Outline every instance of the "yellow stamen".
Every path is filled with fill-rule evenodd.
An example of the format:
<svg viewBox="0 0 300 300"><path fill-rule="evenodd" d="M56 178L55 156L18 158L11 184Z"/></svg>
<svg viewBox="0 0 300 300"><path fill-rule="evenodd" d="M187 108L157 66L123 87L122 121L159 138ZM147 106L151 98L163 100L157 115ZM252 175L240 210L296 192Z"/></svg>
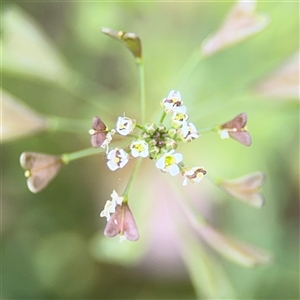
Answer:
<svg viewBox="0 0 300 300"><path fill-rule="evenodd" d="M172 156L167 156L165 159L165 165L168 166L175 164L175 158Z"/></svg>

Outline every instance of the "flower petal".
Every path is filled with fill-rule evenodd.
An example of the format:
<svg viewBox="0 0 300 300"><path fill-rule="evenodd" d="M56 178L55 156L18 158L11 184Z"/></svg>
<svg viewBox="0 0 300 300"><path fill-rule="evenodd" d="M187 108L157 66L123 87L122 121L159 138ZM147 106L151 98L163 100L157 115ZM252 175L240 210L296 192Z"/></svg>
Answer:
<svg viewBox="0 0 300 300"><path fill-rule="evenodd" d="M170 174L170 175L175 176L180 172L178 171L180 171L178 166L175 164L168 166L167 169Z"/></svg>

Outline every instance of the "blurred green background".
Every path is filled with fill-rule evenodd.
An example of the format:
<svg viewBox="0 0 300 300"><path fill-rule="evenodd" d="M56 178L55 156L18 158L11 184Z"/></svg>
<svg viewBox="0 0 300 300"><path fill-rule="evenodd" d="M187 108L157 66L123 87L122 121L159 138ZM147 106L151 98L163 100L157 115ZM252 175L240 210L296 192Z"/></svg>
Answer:
<svg viewBox="0 0 300 300"><path fill-rule="evenodd" d="M19 164L19 157L23 150L57 154L79 150L90 146L89 130L93 116L98 115L112 128L119 114L139 118L139 104L138 75L132 55L119 43L101 34L100 27L108 27L137 33L142 40L146 74L147 116L150 120L160 101L172 88L173 79L195 49L199 48L202 41L219 27L234 2L171 3L165 2L17 2L2 3L2 26L3 54L2 87L40 113L82 120L87 129L73 133L55 132L38 134L2 144L2 295L3 299L186 299L205 298L205 294L197 296L186 269L176 249L176 243L187 243L184 239L173 241L172 229L159 223L159 199L155 196L160 193L151 185L164 176L150 164L145 166L134 189L131 206L141 232L141 240L134 244L103 238L104 220L98 217L113 188L121 192L132 167L113 173L108 171L103 154L83 159L64 167L48 188L36 195L30 193L26 185L24 173ZM191 190L199 194L199 202L204 192L209 208L208 218L225 233L267 250L274 256L274 264L250 269L240 267L212 253L212 258L222 265L238 299L299 299L299 101L285 98L274 99L256 95L252 89L296 51L299 46L299 2L258 2L258 11L269 14L271 23L264 31L245 41L202 62L180 91L190 113L190 119L198 128L226 122L241 112L246 112L249 118L248 127L254 143L249 149L231 140L222 141L214 134L203 135L197 142L181 147L187 164L204 165L212 177L233 178L259 170L266 174L267 180L263 190L267 204L259 211L229 197L223 192L202 182Z"/></svg>

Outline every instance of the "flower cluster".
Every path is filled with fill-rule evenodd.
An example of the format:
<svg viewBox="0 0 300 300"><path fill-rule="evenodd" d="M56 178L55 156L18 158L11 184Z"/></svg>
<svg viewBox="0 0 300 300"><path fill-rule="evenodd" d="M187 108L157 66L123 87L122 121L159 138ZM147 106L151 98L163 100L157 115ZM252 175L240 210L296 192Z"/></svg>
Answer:
<svg viewBox="0 0 300 300"><path fill-rule="evenodd" d="M163 124L147 123L143 126L136 124L136 121L125 116L118 117L115 129L109 130L99 117L94 117L91 130L89 131L92 136L91 142L94 147L107 147L107 165L110 170L114 171L125 166L128 162L130 157L140 157L144 158L148 157L152 159L156 160L156 167L162 171L174 176L180 173L183 175L184 179L183 185L186 185L188 179L195 183L200 181L206 173L203 167L186 167L183 163L183 154L175 152L179 142L190 142L198 138L199 134L194 124L188 121L187 107L183 105L179 91L172 90L167 97L162 100L161 104L164 110L163 115L170 115L170 128L165 127ZM127 149L115 148L109 150L108 145L112 140L112 134L117 133L123 136L131 136L136 127L141 130L140 135L131 142Z"/></svg>
<svg viewBox="0 0 300 300"><path fill-rule="evenodd" d="M93 118L92 127L89 131L93 148L84 149L76 152L54 155L32 152L22 152L20 159L20 163L25 172L28 187L33 193L37 193L44 189L58 173L62 166L80 158L101 153L104 148L108 168L113 171L124 168L131 159L138 158L149 158L159 170L172 176L182 175L184 187L188 182L199 183L208 172L203 167L198 165L190 167L185 165L183 161L183 154L177 151L178 144L192 142L200 137L200 133L211 132L219 134L222 139L231 138L246 146L251 146L251 137L247 130L247 115L242 112L228 122L204 128L197 128L195 124L191 123L179 91L171 90L167 97L161 100L162 115L158 123L145 123L146 104L143 61L141 41L138 34L103 28L103 33L117 40L127 47L134 57L140 73L140 87L141 125L135 120L124 115L117 118L115 128L111 129L97 116ZM268 18L264 15L255 14L255 0L250 3L239 0L219 30L202 42L198 59L194 60L196 64L187 64L183 69L188 75L192 74L194 69L201 60L229 47L262 30L268 23ZM204 241L223 256L246 266L253 266L259 263L266 263L270 261L270 256L248 245L237 242L214 229L182 196L176 198L188 220ZM100 216L106 218L107 223L104 232L105 236L110 237L120 236L120 241L126 240L137 241L139 237L139 232L134 218L128 204L130 190L140 166L141 159L139 159L121 196L114 190L111 195L111 199L107 200ZM253 206L259 208L264 204L264 197L259 193L265 179L263 173L256 172L238 178L229 180L219 178L217 185L232 196ZM26 126L17 130L8 131L8 138L12 131L16 136L48 129L77 127L77 122L47 117L23 108L9 96L5 97L4 108L19 118L27 114L26 118L34 123L23 122ZM123 147L113 145L116 141L115 136L130 141ZM189 248L189 236L186 243L182 243L183 247ZM169 120L168 125L163 122L167 116Z"/></svg>

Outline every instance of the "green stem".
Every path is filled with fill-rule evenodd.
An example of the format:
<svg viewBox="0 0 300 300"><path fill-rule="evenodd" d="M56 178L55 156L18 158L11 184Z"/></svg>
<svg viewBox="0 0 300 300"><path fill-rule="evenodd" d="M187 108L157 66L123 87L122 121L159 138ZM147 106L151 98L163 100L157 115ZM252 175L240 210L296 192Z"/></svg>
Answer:
<svg viewBox="0 0 300 300"><path fill-rule="evenodd" d="M64 164L67 164L75 160L83 158L89 156L99 154L105 150L102 148L89 148L85 149L70 153L65 153L61 155L62 160Z"/></svg>
<svg viewBox="0 0 300 300"><path fill-rule="evenodd" d="M202 216L198 213L193 213L197 211L194 206L190 203L190 199L185 199L188 197L185 195L183 195L182 189L179 188L174 182L175 181L169 181L170 184L175 192L177 196L175 198L185 214L191 223L197 227L198 225L202 226L206 226L207 222L203 216Z"/></svg>
<svg viewBox="0 0 300 300"><path fill-rule="evenodd" d="M166 116L166 112L164 110L163 113L160 119L159 123L162 124L163 124L163 122Z"/></svg>
<svg viewBox="0 0 300 300"><path fill-rule="evenodd" d="M198 129L198 133L202 133L213 132L217 130L218 130L219 126L217 125L218 126L206 127Z"/></svg>
<svg viewBox="0 0 300 300"><path fill-rule="evenodd" d="M78 99L78 98L92 106L93 106L105 113L111 114L107 105L106 106L107 101L102 100L105 99L110 99L110 102L118 103L119 97L117 94L111 91L102 85L97 83L81 74L73 70L72 73L72 77L67 81L62 81L60 85L62 88ZM98 101L101 99L102 101Z"/></svg>
<svg viewBox="0 0 300 300"><path fill-rule="evenodd" d="M141 112L141 119L143 125L145 123L146 107L145 87L145 77L144 64L142 59L140 58L136 60L139 72L139 76L140 94Z"/></svg>
<svg viewBox="0 0 300 300"><path fill-rule="evenodd" d="M177 74L177 75L175 79L175 87L178 89L180 89L186 82L191 76L200 62L205 58L198 49L193 53L192 54L183 67Z"/></svg>
<svg viewBox="0 0 300 300"><path fill-rule="evenodd" d="M142 160L142 158L139 158L137 164L136 164L134 169L129 180L127 185L123 194L124 199L123 202L128 202L128 197L131 189L133 185L134 181L136 178L138 172L140 168Z"/></svg>
<svg viewBox="0 0 300 300"><path fill-rule="evenodd" d="M85 131L87 132L88 121L83 120L71 119L54 116L47 116L47 127L49 131L57 131L72 132Z"/></svg>
<svg viewBox="0 0 300 300"><path fill-rule="evenodd" d="M135 124L135 128L136 127L140 129L144 130L144 127L138 124Z"/></svg>

